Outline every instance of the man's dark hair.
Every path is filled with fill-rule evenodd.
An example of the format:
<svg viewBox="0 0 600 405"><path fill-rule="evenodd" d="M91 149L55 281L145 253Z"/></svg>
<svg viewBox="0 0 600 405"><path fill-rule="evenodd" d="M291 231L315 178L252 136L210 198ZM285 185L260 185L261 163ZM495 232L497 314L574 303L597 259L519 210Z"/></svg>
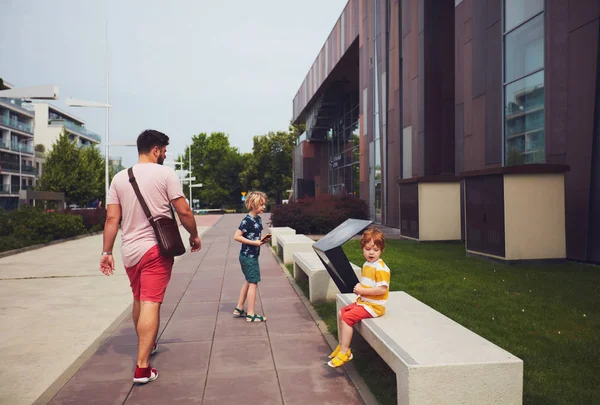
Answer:
<svg viewBox="0 0 600 405"><path fill-rule="evenodd" d="M147 154L155 147L161 148L165 146L169 145L169 137L165 134L161 132L154 130L149 129L144 131L138 136L137 141L137 148L139 154Z"/></svg>

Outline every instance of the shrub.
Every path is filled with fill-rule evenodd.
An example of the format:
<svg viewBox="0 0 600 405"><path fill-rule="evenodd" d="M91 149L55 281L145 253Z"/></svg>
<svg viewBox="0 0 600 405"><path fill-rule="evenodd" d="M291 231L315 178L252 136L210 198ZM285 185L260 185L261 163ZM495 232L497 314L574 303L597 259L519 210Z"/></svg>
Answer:
<svg viewBox="0 0 600 405"><path fill-rule="evenodd" d="M65 214L68 214L80 216L86 229L90 232L102 231L104 228L106 217L106 209L102 208L96 209L74 209L65 211Z"/></svg>
<svg viewBox="0 0 600 405"><path fill-rule="evenodd" d="M274 207L271 213L271 222L273 226L280 227L288 226L296 230L297 233L306 234L326 234L347 219L351 218L358 219L368 219L368 207L365 201L352 196L345 196L341 197L328 195L315 198L306 198L280 206Z"/></svg>
<svg viewBox="0 0 600 405"><path fill-rule="evenodd" d="M0 225L2 230L0 234L0 251L5 251L36 244L45 243L55 240L67 238L87 233L87 231L80 216L71 215L55 212L46 212L41 209L30 207L24 207L20 209L9 213L0 212Z"/></svg>

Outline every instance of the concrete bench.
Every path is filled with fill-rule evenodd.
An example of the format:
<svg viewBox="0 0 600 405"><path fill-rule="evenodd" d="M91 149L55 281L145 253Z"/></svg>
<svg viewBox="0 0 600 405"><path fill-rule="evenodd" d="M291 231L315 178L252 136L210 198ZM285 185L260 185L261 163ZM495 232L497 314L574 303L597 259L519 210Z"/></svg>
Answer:
<svg viewBox="0 0 600 405"><path fill-rule="evenodd" d="M298 252L313 251L312 246L315 242L310 238L302 234L296 234L292 235L280 235L277 239L277 254L284 264L289 264L293 262L293 253Z"/></svg>
<svg viewBox="0 0 600 405"><path fill-rule="evenodd" d="M500 404L505 405L522 404L523 382L523 361L469 330L407 294L399 291L390 293L386 308L386 315L380 318L366 319L356 325L355 329L375 350L397 375L397 404L410 405L427 405L431 404L458 405ZM356 294L337 294L337 310L355 301Z"/></svg>
<svg viewBox="0 0 600 405"><path fill-rule="evenodd" d="M292 228L288 227L270 227L267 233L271 233L272 235L271 243L273 247L277 247L277 237L280 235L294 235L296 234L296 230Z"/></svg>
<svg viewBox="0 0 600 405"><path fill-rule="evenodd" d="M304 280L308 280L309 290L309 301L312 303L320 301L333 301L340 292L322 263L317 254L313 251L308 251L304 252L297 252L293 254L293 263L294 261L293 274L296 281ZM352 267L360 280L361 268L351 263Z"/></svg>

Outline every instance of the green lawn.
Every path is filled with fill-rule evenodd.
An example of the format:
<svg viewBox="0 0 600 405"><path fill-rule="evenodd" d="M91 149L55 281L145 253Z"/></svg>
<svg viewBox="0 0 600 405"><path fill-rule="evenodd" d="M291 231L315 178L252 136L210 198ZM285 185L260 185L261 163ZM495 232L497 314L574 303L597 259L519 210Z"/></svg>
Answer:
<svg viewBox="0 0 600 405"><path fill-rule="evenodd" d="M600 267L573 263L545 265L518 265L510 266L465 256L464 247L460 244L420 244L406 241L390 240L382 257L391 270L391 290L402 290L520 358L524 361L524 404L589 404L600 403L600 285ZM358 369L382 404L395 404L395 376L379 358L373 363L368 362L375 356L369 347L359 347L355 362ZM328 303L314 306L328 326L332 334L337 335L335 303ZM351 262L361 265L364 261L358 241L349 241L343 248ZM377 378L367 377L374 374Z"/></svg>

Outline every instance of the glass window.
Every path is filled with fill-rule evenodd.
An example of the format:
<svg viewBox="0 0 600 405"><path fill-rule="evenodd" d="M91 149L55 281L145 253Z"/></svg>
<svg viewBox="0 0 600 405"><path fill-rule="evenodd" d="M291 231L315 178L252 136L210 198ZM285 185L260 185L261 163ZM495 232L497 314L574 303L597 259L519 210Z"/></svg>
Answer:
<svg viewBox="0 0 600 405"><path fill-rule="evenodd" d="M510 30L540 12L544 10L544 0L505 0L505 32Z"/></svg>
<svg viewBox="0 0 600 405"><path fill-rule="evenodd" d="M544 100L545 96L544 81L544 72L541 71L505 86L505 149L507 166L522 164L545 163Z"/></svg>
<svg viewBox="0 0 600 405"><path fill-rule="evenodd" d="M544 64L544 14L539 15L539 16L505 36L505 82L510 82L543 68Z"/></svg>

